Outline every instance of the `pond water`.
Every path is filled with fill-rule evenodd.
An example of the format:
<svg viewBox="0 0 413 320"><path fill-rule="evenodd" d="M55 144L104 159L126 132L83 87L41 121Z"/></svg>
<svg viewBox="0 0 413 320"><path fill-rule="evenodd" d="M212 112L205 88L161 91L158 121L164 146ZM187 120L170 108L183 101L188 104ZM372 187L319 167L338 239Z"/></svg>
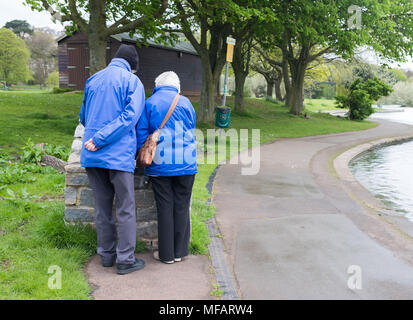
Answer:
<svg viewBox="0 0 413 320"><path fill-rule="evenodd" d="M364 153L351 162L350 167L351 171L358 181L391 209L395 212L406 217L409 221L413 222L413 141L391 145L381 148L369 151ZM387 113L376 113L370 117L376 119L384 119L413 125L413 108L401 108L397 106L385 106L385 110L394 109L395 112ZM403 110L405 112L396 112Z"/></svg>

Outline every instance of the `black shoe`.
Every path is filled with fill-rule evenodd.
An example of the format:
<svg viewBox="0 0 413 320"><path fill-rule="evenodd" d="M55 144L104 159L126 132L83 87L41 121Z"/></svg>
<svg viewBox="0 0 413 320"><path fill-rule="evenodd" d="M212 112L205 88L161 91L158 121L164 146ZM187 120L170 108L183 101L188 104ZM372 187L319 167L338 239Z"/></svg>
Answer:
<svg viewBox="0 0 413 320"><path fill-rule="evenodd" d="M142 269L145 267L145 261L141 259L139 259L135 257L135 262L132 264L117 264L117 274L122 275L123 275Z"/></svg>
<svg viewBox="0 0 413 320"><path fill-rule="evenodd" d="M102 257L102 266L105 267L113 267L114 264L116 260L116 254L115 254L112 259L103 259Z"/></svg>

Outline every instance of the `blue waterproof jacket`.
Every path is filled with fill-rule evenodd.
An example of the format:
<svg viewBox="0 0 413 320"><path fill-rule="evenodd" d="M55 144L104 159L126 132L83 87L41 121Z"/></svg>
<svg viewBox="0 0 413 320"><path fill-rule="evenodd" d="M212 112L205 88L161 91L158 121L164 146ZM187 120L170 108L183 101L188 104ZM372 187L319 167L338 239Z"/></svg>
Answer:
<svg viewBox="0 0 413 320"><path fill-rule="evenodd" d="M155 157L153 163L145 169L145 174L149 175L162 176L192 175L197 173L195 136L194 132L196 123L196 115L193 107L188 98L181 96L175 109L169 120L161 131ZM159 128L167 113L178 91L175 87L166 86L162 86L154 89L153 95L147 99L144 111L138 123L138 149L143 145L148 135L152 133Z"/></svg>
<svg viewBox="0 0 413 320"><path fill-rule="evenodd" d="M126 60L119 58L114 58L108 66L88 79L85 87L83 103L79 116L81 122L85 127L81 157L81 167L96 167L129 172L135 172L135 159L137 144L136 127L145 105L145 94L143 85L137 76L131 73L131 68ZM93 152L86 149L83 144L92 138L98 150Z"/></svg>

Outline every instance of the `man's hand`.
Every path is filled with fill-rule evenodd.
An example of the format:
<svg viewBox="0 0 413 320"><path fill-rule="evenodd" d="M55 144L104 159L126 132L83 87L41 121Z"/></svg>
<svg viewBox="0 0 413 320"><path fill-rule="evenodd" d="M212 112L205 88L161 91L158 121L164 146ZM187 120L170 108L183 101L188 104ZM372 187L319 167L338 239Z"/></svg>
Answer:
<svg viewBox="0 0 413 320"><path fill-rule="evenodd" d="M87 150L92 151L93 151L93 152L98 150L94 143L92 139L88 140L86 143L85 141L85 146Z"/></svg>

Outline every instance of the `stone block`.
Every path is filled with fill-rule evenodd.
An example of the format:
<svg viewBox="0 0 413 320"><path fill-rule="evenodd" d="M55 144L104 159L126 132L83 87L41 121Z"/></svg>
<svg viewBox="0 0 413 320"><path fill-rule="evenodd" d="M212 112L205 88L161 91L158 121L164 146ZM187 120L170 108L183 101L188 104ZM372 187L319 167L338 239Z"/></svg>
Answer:
<svg viewBox="0 0 413 320"><path fill-rule="evenodd" d="M150 206L152 207L144 208L137 208L137 214L136 212L137 218L137 222L158 220L157 219L157 211L155 206Z"/></svg>
<svg viewBox="0 0 413 320"><path fill-rule="evenodd" d="M138 238L151 239L157 239L157 233L158 235L157 226L157 222L155 221L151 221L153 222L142 222L137 224L137 236Z"/></svg>
<svg viewBox="0 0 413 320"><path fill-rule="evenodd" d="M77 127L76 128L74 135L75 138L83 138L84 132L84 127L83 125L79 123Z"/></svg>
<svg viewBox="0 0 413 320"><path fill-rule="evenodd" d="M94 207L94 197L93 190L90 188L82 188L80 191L79 201L79 205L81 206L85 206Z"/></svg>
<svg viewBox="0 0 413 320"><path fill-rule="evenodd" d="M135 203L137 208L142 208L149 207L153 206L155 200L154 198L154 194L152 190L146 189L148 190L136 190L135 193Z"/></svg>
<svg viewBox="0 0 413 320"><path fill-rule="evenodd" d="M89 181L87 175L88 174L77 173L79 174L67 174L66 177L66 185L69 186L87 186L89 185Z"/></svg>
<svg viewBox="0 0 413 320"><path fill-rule="evenodd" d="M71 151L73 153L81 154L80 153L83 145L83 141L80 139L75 139L72 144Z"/></svg>
<svg viewBox="0 0 413 320"><path fill-rule="evenodd" d="M93 222L94 218L93 217L94 210L90 208L82 208L76 207L70 208L72 207L67 207L64 212L65 216L65 220L68 222Z"/></svg>
<svg viewBox="0 0 413 320"><path fill-rule="evenodd" d="M70 165L66 165L65 168L66 173L86 173L86 172L85 168L81 167L80 164L68 164Z"/></svg>
<svg viewBox="0 0 413 320"><path fill-rule="evenodd" d="M71 153L68 159L68 164L80 164L80 154L76 153Z"/></svg>
<svg viewBox="0 0 413 320"><path fill-rule="evenodd" d="M66 187L64 191L65 197L65 204L68 205L74 205L76 204L77 196L77 189L72 187Z"/></svg>

